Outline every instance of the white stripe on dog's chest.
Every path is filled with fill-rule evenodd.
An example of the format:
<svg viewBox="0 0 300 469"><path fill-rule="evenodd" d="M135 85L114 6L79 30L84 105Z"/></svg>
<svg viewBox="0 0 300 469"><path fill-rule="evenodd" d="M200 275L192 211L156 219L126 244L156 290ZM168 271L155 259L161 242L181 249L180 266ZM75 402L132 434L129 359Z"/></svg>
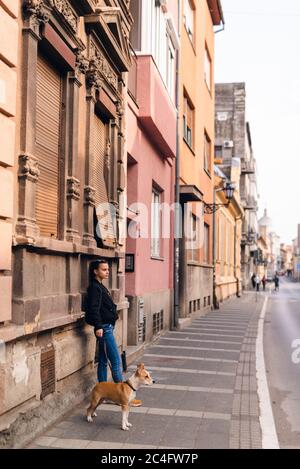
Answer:
<svg viewBox="0 0 300 469"><path fill-rule="evenodd" d="M136 394L136 392L132 390L130 395L129 398L129 404L134 398L135 400Z"/></svg>

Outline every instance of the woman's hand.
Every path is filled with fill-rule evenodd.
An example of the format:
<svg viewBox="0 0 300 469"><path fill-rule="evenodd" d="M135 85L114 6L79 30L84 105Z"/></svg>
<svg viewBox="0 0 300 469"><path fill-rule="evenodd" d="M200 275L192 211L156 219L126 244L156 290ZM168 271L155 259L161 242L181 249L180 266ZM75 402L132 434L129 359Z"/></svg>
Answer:
<svg viewBox="0 0 300 469"><path fill-rule="evenodd" d="M103 337L103 329L98 329L95 334L96 334L96 336L100 338Z"/></svg>

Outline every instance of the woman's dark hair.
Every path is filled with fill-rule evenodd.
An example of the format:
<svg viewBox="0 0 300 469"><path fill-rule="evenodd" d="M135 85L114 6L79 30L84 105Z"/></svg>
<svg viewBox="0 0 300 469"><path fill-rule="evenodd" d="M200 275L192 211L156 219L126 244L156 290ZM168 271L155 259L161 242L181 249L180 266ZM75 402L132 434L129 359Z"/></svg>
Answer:
<svg viewBox="0 0 300 469"><path fill-rule="evenodd" d="M95 279L95 275L94 270L98 269L99 265L104 264L108 264L108 261L104 259L100 259L98 260L92 261L89 266L89 285Z"/></svg>

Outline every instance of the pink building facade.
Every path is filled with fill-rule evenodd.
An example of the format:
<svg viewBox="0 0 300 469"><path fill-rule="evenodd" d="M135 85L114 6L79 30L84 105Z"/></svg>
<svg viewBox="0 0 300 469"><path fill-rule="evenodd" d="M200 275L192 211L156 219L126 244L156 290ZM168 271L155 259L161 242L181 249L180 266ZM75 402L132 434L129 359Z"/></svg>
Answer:
<svg viewBox="0 0 300 469"><path fill-rule="evenodd" d="M152 340L161 330L169 328L172 321L173 299L173 212L168 210L174 202L176 139L176 108L175 104L176 74L176 51L179 45L177 33L178 12L174 6L176 2L157 2L153 0L132 1L132 12L134 23L131 39L135 54L135 61L129 75L126 134L127 148L127 221L125 294L129 301L128 320L128 345L138 345ZM169 208L165 211L161 210L162 204Z"/></svg>

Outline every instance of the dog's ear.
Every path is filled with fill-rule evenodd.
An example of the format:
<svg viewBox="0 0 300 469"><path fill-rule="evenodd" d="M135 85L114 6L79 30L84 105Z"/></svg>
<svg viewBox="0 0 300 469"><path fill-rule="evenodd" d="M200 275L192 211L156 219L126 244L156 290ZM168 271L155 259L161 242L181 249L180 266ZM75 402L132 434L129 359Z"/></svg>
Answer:
<svg viewBox="0 0 300 469"><path fill-rule="evenodd" d="M145 368L143 363L140 363L137 367L136 373L135 374L137 375Z"/></svg>

